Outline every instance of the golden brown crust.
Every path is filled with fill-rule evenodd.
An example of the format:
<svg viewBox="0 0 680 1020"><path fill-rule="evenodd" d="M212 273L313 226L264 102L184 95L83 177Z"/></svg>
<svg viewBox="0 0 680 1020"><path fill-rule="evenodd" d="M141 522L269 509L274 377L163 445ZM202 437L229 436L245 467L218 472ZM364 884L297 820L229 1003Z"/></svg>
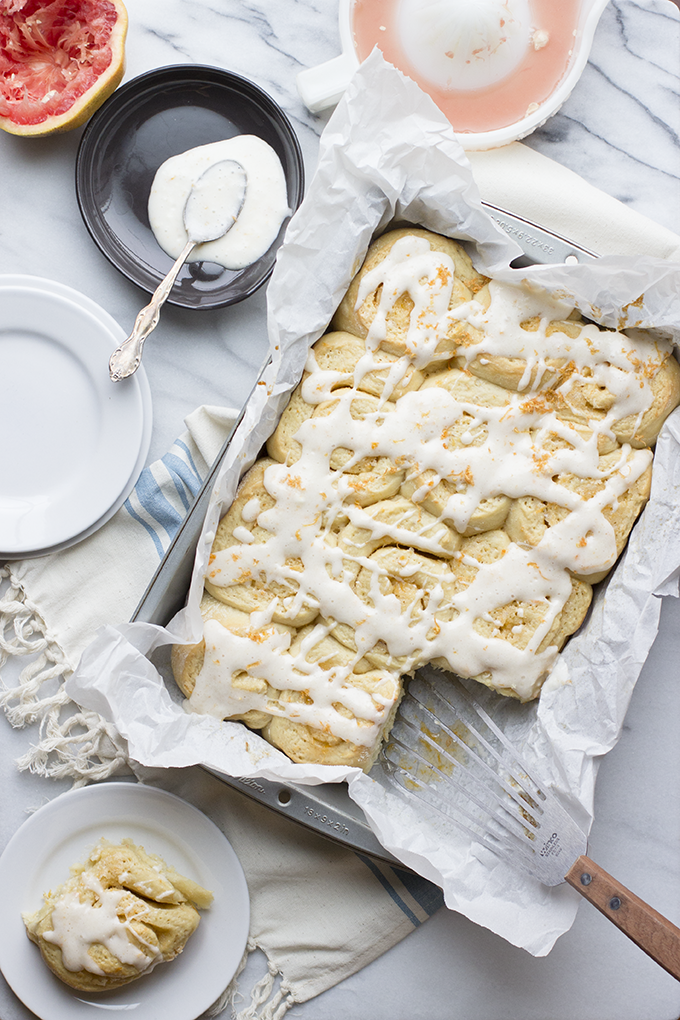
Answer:
<svg viewBox="0 0 680 1020"><path fill-rule="evenodd" d="M680 365L674 356L670 355L663 362L661 366L650 379L653 395L652 404L639 421L637 415L628 416L615 423L612 430L620 443L630 443L633 447L640 448L653 446L665 420L680 401Z"/></svg>
<svg viewBox="0 0 680 1020"><path fill-rule="evenodd" d="M575 365L565 357L547 359L543 363L527 368L526 356L511 357L485 354L478 354L470 360L459 358L460 366L480 378L511 391L529 390L538 386L542 389L554 389L563 384L573 373ZM584 324L571 320L551 320L545 327L545 335L549 337L560 332L572 339L579 337ZM537 331L539 324L539 317L534 317L521 323L521 328L530 333ZM530 343L526 347L532 349Z"/></svg>
<svg viewBox="0 0 680 1020"><path fill-rule="evenodd" d="M206 642L204 637L199 643L191 645L174 645L171 652L171 665L176 682L186 697L190 698L196 687L196 682L204 666L206 650ZM200 610L204 622L214 621L226 630L240 637L248 637L254 632L250 614L216 599L206 591L201 599ZM270 714L263 711L250 710L229 716L235 720L243 722L251 728L260 729L270 720ZM290 636L292 641L296 632L293 627L283 624L272 623L266 627L259 627L257 637L274 632ZM237 674L231 676L231 683L239 689L256 684L258 688L266 682Z"/></svg>
<svg viewBox="0 0 680 1020"><path fill-rule="evenodd" d="M354 686L372 695L394 700L383 720L380 737L368 746L353 743L335 736L329 732L298 723L292 720L274 716L263 730L262 735L295 762L360 768L365 771L370 771L379 751L383 738L387 736L393 722L402 692L397 679L390 679L381 671L367 671L360 674L353 674L352 682ZM289 703L303 700L299 692L288 691L282 693L282 701ZM349 717L349 711L342 706L338 706L340 713Z"/></svg>
<svg viewBox="0 0 680 1020"><path fill-rule="evenodd" d="M447 523L404 496L399 494L366 507L363 514L353 513L353 522L348 522L338 533L337 539L339 547L355 558L369 557L380 546L397 543L402 546L412 547L439 557L448 558L454 555L460 546L461 536Z"/></svg>

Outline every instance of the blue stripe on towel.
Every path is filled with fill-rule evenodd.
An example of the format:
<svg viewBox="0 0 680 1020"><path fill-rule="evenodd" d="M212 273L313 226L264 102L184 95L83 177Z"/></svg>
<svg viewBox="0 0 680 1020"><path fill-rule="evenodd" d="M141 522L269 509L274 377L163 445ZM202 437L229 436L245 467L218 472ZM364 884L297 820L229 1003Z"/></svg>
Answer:
<svg viewBox="0 0 680 1020"><path fill-rule="evenodd" d="M131 517L135 520L147 531L155 546L160 559L164 553L163 545L154 528L139 516L133 508L128 497L124 504L125 508Z"/></svg>
<svg viewBox="0 0 680 1020"><path fill-rule="evenodd" d="M163 493L162 488L152 472L152 467L143 470L133 491L143 511L156 522L165 533L165 538L150 521L143 518L134 508L129 497L124 505L131 517L144 527L154 543L159 557L163 556L165 550L177 531L185 515L178 511ZM189 448L182 440L176 440L170 452L161 458L160 462L167 471L186 512L189 508L202 483L202 479L196 467Z"/></svg>
<svg viewBox="0 0 680 1020"><path fill-rule="evenodd" d="M387 874L392 871L425 912L428 918L443 904L443 896L441 890L426 880L412 873L394 869L388 866L383 869L378 863L361 854L356 854L371 871L396 904L410 921L415 928L419 927L425 919L419 919L400 895Z"/></svg>
<svg viewBox="0 0 680 1020"><path fill-rule="evenodd" d="M409 893L430 917L445 904L442 890L434 884L410 871L396 867L393 870Z"/></svg>
<svg viewBox="0 0 680 1020"><path fill-rule="evenodd" d="M199 489L203 480L197 470L189 449L183 441L178 439L171 450L161 459L175 479L175 485L179 481L183 482L187 489L195 496ZM176 448L184 452L186 461L173 452Z"/></svg>
<svg viewBox="0 0 680 1020"><path fill-rule="evenodd" d="M186 469L187 466L178 458L173 459L178 462L174 465L170 455L166 455L162 461L169 471L176 491L186 512L188 512L191 502L187 495L187 488L192 495L194 495L192 487L193 478L190 475L188 479L184 478L181 471L176 469L179 466Z"/></svg>
<svg viewBox="0 0 680 1020"><path fill-rule="evenodd" d="M150 470L144 470L135 488L135 493L142 507L166 532L169 538L173 537L183 518L163 493L159 484Z"/></svg>

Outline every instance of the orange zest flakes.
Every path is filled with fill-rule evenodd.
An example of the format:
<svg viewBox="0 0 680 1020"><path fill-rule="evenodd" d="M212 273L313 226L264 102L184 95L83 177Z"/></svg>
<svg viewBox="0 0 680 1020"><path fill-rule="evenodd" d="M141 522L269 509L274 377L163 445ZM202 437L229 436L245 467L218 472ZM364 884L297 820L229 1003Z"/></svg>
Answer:
<svg viewBox="0 0 680 1020"><path fill-rule="evenodd" d="M628 360L632 365L636 375L641 377L640 387L644 387L644 380L649 380L653 379L659 369L662 362L657 362L651 359L644 361L637 357L634 351L630 351L627 356Z"/></svg>
<svg viewBox="0 0 680 1020"><path fill-rule="evenodd" d="M474 483L474 475L471 466L467 465L463 471L450 473L447 477L446 480L458 487L462 485L471 487ZM438 483L438 480L432 479L427 482L427 486L431 488Z"/></svg>
<svg viewBox="0 0 680 1020"><path fill-rule="evenodd" d="M267 629L259 630L249 629L246 636L251 641L255 643L261 643L266 641L271 635L271 631L265 630Z"/></svg>
<svg viewBox="0 0 680 1020"><path fill-rule="evenodd" d="M440 263L437 269L436 277L442 286L448 286L453 274L449 268Z"/></svg>
<svg viewBox="0 0 680 1020"><path fill-rule="evenodd" d="M532 454L532 459L534 462L535 466L534 470L540 474L546 472L550 462L550 454L547 450L539 453L537 449Z"/></svg>
<svg viewBox="0 0 680 1020"><path fill-rule="evenodd" d="M303 488L302 478L298 475L288 475L286 479L286 484L293 489L302 490Z"/></svg>
<svg viewBox="0 0 680 1020"><path fill-rule="evenodd" d="M548 413L551 409L550 405L554 402L553 397L547 397L554 391L546 391L545 393L524 402L520 406L521 413L529 415L536 414L540 415Z"/></svg>
<svg viewBox="0 0 680 1020"><path fill-rule="evenodd" d="M628 319L628 310L632 308L636 308L641 309L644 303L644 294L640 294L638 298L634 300L623 306L622 310L624 314L623 319L623 323L627 325L631 325L631 323L627 321Z"/></svg>

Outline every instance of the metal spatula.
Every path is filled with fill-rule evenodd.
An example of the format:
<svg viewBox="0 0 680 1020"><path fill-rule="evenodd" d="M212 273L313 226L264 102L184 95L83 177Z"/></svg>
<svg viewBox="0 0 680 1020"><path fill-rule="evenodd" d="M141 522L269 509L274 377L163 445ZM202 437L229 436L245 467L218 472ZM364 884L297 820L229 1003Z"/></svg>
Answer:
<svg viewBox="0 0 680 1020"><path fill-rule="evenodd" d="M663 968L680 981L680 929L616 881L586 855L587 838L547 786L529 769L506 736L458 678L427 670L417 675L410 683L389 739L378 762L398 794L417 801L426 812L436 811L501 858L521 867L548 887L567 881Z"/></svg>

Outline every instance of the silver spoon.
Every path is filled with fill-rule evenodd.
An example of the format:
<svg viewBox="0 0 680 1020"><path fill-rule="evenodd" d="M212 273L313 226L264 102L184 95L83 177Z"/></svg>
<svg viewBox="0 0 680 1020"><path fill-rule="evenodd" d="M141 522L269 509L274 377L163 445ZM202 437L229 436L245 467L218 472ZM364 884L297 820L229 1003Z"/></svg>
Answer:
<svg viewBox="0 0 680 1020"><path fill-rule="evenodd" d="M150 302L138 314L131 334L112 354L109 363L110 378L115 382L133 375L141 363L143 343L159 322L161 307L168 297L179 271L196 245L218 239L227 233L237 220L244 202L247 182L247 175L241 164L233 160L223 160L207 168L193 185L186 202L183 217L188 241L170 270L155 291Z"/></svg>

